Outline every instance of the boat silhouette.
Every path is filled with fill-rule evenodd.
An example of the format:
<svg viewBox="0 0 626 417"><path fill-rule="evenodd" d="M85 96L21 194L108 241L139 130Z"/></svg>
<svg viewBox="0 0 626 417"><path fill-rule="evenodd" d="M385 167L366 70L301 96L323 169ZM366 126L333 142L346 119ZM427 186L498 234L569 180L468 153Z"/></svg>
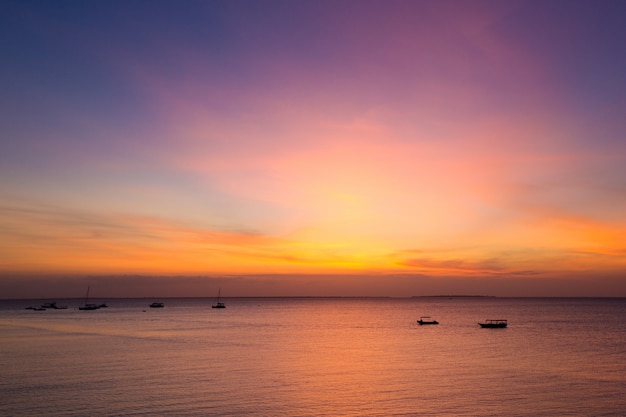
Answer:
<svg viewBox="0 0 626 417"><path fill-rule="evenodd" d="M219 288L218 293L218 295L217 299L216 304L212 305L212 308L226 308L225 304L222 302L220 302L221 288Z"/></svg>

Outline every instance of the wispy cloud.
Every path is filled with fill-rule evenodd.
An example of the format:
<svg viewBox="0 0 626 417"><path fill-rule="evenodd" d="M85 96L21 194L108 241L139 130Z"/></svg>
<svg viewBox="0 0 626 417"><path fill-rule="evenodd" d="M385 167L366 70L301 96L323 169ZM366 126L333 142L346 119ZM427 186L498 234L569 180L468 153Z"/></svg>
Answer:
<svg viewBox="0 0 626 417"><path fill-rule="evenodd" d="M17 271L78 272L82 271L113 272L186 273L233 273L270 271L274 272L335 270L350 267L355 258L348 252L327 247L323 244L293 240L241 230L226 230L184 223L180 221L152 216L102 212L84 211L56 206L30 204L26 206L13 205L0 207L0 228L4 237L0 261L3 269Z"/></svg>

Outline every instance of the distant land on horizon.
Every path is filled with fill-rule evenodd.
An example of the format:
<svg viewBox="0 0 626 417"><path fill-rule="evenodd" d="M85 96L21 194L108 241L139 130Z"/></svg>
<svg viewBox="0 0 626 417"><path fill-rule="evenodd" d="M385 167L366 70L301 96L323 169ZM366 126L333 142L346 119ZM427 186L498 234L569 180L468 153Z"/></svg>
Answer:
<svg viewBox="0 0 626 417"><path fill-rule="evenodd" d="M410 297L412 298L495 298L498 296L492 295L465 295L453 294L447 295L443 294L445 295L420 295ZM520 297L523 298L536 298L534 297ZM545 297L541 297L539 298L543 298Z"/></svg>

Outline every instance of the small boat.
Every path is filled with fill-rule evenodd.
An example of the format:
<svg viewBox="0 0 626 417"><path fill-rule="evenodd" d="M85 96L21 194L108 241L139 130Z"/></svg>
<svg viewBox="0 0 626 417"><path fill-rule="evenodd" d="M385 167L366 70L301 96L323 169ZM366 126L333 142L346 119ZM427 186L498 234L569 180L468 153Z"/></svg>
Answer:
<svg viewBox="0 0 626 417"><path fill-rule="evenodd" d="M41 308L48 309L67 309L67 306L60 306L55 302L50 302L48 303L44 303L41 307Z"/></svg>
<svg viewBox="0 0 626 417"><path fill-rule="evenodd" d="M79 307L79 310L96 310L100 308L101 307L97 305L92 303L87 303L89 294L90 287L88 286L86 295L84 303L84 305Z"/></svg>
<svg viewBox="0 0 626 417"><path fill-rule="evenodd" d="M42 307L37 307L39 308L32 308L33 311L46 311L46 309Z"/></svg>
<svg viewBox="0 0 626 417"><path fill-rule="evenodd" d="M417 323L420 325L435 325L439 324L439 322L435 320L431 320L431 317L429 316L421 316L419 320L417 320Z"/></svg>
<svg viewBox="0 0 626 417"><path fill-rule="evenodd" d="M482 328L506 328L508 323L506 319L492 319L488 320L484 320L486 321L483 323L478 323L481 327Z"/></svg>
<svg viewBox="0 0 626 417"><path fill-rule="evenodd" d="M212 308L226 308L225 304L222 302L220 302L221 288L218 291L218 295L216 304L212 305Z"/></svg>
<svg viewBox="0 0 626 417"><path fill-rule="evenodd" d="M164 307L164 303L160 302L154 302L149 305L150 308L162 308Z"/></svg>

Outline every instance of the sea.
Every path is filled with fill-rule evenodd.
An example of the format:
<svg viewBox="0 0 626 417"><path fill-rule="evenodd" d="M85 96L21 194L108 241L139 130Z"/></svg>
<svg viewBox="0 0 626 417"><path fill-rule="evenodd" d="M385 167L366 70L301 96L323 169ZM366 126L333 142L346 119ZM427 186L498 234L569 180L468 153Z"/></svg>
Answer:
<svg viewBox="0 0 626 417"><path fill-rule="evenodd" d="M0 416L622 416L626 415L626 298L508 298L451 296L404 298L225 298L226 309L212 309L212 299L98 299L109 307L91 311L77 310L81 300L22 300L0 301ZM477 323L489 319L507 319L507 329L482 329ZM68 309L26 310L48 301L68 305ZM431 316L439 325L419 326L419 316ZM152 301L164 302L165 308L148 308Z"/></svg>

